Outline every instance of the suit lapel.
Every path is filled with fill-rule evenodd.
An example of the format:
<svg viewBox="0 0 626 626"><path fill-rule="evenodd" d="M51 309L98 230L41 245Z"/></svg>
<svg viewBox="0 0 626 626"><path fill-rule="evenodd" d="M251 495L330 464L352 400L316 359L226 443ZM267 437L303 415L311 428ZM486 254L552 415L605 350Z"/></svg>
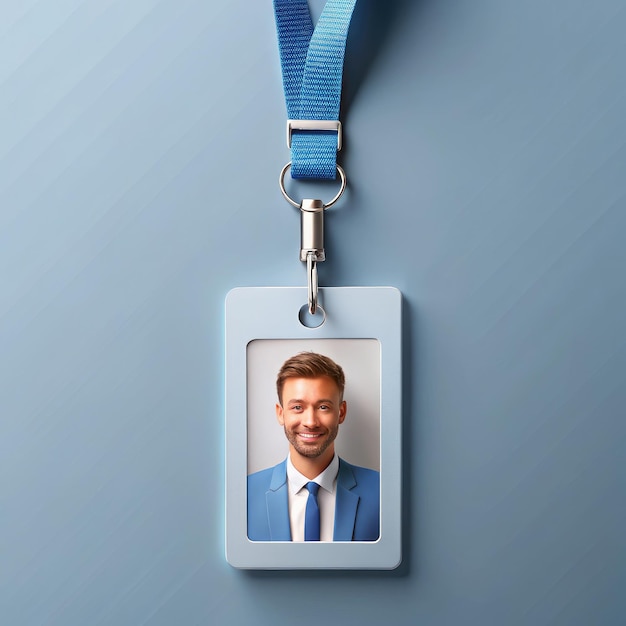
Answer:
<svg viewBox="0 0 626 626"><path fill-rule="evenodd" d="M266 502L270 535L270 541L291 541L290 524L288 506L288 497L286 469L286 460L274 467L270 488L266 493Z"/></svg>
<svg viewBox="0 0 626 626"><path fill-rule="evenodd" d="M357 483L351 468L341 458L337 480L337 489L335 510L334 541L352 541L358 504L360 499L358 495L350 491Z"/></svg>

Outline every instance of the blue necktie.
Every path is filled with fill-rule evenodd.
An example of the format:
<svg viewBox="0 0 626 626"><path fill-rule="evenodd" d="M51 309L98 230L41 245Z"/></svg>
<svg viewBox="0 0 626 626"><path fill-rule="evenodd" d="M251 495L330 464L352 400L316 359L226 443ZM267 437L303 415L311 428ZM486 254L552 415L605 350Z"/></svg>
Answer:
<svg viewBox="0 0 626 626"><path fill-rule="evenodd" d="M306 487L309 492L305 514L305 541L320 541L320 512L317 497L319 486L316 482L307 482Z"/></svg>

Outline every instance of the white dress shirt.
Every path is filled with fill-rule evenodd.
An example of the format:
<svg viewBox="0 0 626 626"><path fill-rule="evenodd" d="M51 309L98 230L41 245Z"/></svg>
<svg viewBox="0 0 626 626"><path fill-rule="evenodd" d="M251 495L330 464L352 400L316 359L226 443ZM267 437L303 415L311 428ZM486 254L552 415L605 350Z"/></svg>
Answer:
<svg viewBox="0 0 626 626"><path fill-rule="evenodd" d="M320 485L318 493L318 504L320 511L320 541L333 542L337 476L339 468L339 457L335 454L329 466L312 481ZM311 480L299 472L292 464L290 457L287 457L288 502L292 541L304 542L305 511L309 493L305 486Z"/></svg>

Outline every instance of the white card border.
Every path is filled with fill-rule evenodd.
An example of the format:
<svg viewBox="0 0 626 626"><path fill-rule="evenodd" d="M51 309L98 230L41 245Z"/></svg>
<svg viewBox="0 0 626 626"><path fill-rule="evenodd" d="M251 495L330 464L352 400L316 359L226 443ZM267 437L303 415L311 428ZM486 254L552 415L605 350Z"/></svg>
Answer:
<svg viewBox="0 0 626 626"><path fill-rule="evenodd" d="M248 569L394 569L401 563L401 505L402 355L401 293L393 287L320 287L320 303L326 311L326 320L320 327L313 329L303 326L298 319L298 311L307 299L306 287L244 287L231 290L226 297L225 342L226 364L225 386L226 442L225 467L226 476L225 501L226 559L233 567ZM247 343L257 339L376 339L380 342L381 366L381 538L375 542L298 543L286 542L252 542L247 537L247 498L246 489L247 467L247 383Z"/></svg>

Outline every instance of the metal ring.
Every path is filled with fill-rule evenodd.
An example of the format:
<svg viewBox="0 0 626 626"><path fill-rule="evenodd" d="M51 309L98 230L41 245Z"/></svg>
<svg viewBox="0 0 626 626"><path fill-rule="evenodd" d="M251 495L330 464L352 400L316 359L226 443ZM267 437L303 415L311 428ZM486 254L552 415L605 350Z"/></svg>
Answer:
<svg viewBox="0 0 626 626"><path fill-rule="evenodd" d="M290 204L297 208L301 208L301 203L298 203L289 196L284 185L284 180L286 173L290 168L292 164L290 160L281 170L279 178L279 184L282 195ZM345 191L347 183L346 175L342 167L337 164L336 168L341 180L341 186L339 191L335 197L328 203L324 204L324 208L328 208L335 204Z"/></svg>

